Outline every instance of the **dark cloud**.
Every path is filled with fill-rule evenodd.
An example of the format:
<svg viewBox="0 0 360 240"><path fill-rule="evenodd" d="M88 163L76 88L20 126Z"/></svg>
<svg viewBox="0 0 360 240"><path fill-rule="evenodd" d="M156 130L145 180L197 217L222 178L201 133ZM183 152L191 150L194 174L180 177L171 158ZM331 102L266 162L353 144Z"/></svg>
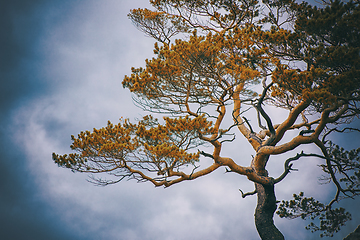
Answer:
<svg viewBox="0 0 360 240"><path fill-rule="evenodd" d="M77 233L68 231L66 228L62 228L63 223L59 220L55 214L52 214L50 209L46 202L36 196L36 188L33 182L22 165L24 164L23 157L16 154L2 154L0 165L1 169L0 186L1 191L0 204L0 226L1 238L5 240L9 239L54 239L58 240L71 239L82 239Z"/></svg>
<svg viewBox="0 0 360 240"><path fill-rule="evenodd" d="M59 227L61 223L56 215L52 214L50 209L46 202L37 196L37 188L26 167L26 157L12 140L10 128L12 124L10 116L15 108L35 96L46 90L46 84L39 77L37 73L39 69L38 61L39 56L35 48L44 29L43 11L47 8L57 8L57 1L34 0L30 1L24 0L8 0L0 2L0 79L1 83L0 92L0 205L0 230L2 239L81 239L78 234ZM67 5L65 0L62 5Z"/></svg>
<svg viewBox="0 0 360 240"><path fill-rule="evenodd" d="M35 53L33 51L33 46L36 42L41 31L42 24L40 19L35 15L34 11L42 4L47 1L38 0L36 1L28 1L16 0L14 1L2 1L0 4L0 44L1 48L0 69L0 77L2 85L0 91L0 109L2 113L9 111L18 100L30 94L33 94L34 89L38 88L39 82L33 81L31 75L36 71L28 71L32 68L24 69L22 68L26 60L31 59L34 61L33 57Z"/></svg>

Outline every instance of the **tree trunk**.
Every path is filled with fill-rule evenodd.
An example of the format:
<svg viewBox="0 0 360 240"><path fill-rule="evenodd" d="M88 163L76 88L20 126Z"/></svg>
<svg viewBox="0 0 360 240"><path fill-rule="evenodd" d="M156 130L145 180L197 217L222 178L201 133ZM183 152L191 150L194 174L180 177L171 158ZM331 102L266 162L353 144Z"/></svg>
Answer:
<svg viewBox="0 0 360 240"><path fill-rule="evenodd" d="M351 233L345 238L343 239L345 240L359 240L360 238L360 225L354 230L355 231Z"/></svg>
<svg viewBox="0 0 360 240"><path fill-rule="evenodd" d="M273 217L275 211L277 207L276 204L276 199L274 189L274 185L263 185L256 183L256 187L258 199L257 205L255 213L255 224L258 232L262 240L284 240L284 237L280 231L276 227L274 224Z"/></svg>

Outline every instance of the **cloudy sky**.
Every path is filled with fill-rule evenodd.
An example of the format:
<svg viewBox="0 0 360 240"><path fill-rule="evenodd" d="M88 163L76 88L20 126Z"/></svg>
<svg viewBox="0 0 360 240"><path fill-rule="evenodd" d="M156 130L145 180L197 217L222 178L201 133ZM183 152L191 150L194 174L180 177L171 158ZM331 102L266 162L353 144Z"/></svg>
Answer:
<svg viewBox="0 0 360 240"><path fill-rule="evenodd" d="M145 115L133 105L130 93L121 86L122 77L129 73L132 66L143 66L145 58L152 57L153 40L145 36L134 27L126 16L130 9L149 6L146 0L38 0L7 0L0 3L0 174L0 234L2 239L72 239L77 240L90 239L123 239L127 240L148 239L178 240L187 239L230 239L258 239L253 217L257 197L253 196L242 199L238 189L251 192L254 186L241 176L225 174L223 169L195 181L182 183L166 189L153 187L150 183L138 184L132 180L106 187L98 187L86 182L87 176L57 167L51 159L52 152L69 153L70 135L75 135L81 131L105 126L108 120L116 123L120 117L136 118ZM330 186L319 186L317 179L321 174L316 166L318 160L308 159L296 164L300 171L292 174L276 187L278 199L289 199L293 193L304 191L320 200L325 200L331 197L334 191ZM276 224L288 239L318 239L317 235L312 235L303 228L307 223L301 220L285 220L275 217ZM354 214L356 202L345 202L353 214L353 221L337 235L337 239L344 237L360 223L360 217ZM243 148L229 149L229 154L240 155L247 161L252 153ZM276 175L281 173L282 168L275 164L269 168ZM355 140L351 146L356 147Z"/></svg>

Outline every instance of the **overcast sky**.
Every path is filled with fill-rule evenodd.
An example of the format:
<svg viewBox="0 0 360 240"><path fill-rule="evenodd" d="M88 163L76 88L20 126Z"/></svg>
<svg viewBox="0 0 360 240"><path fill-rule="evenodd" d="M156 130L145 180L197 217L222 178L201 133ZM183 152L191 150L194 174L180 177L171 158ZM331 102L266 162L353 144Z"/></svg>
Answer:
<svg viewBox="0 0 360 240"><path fill-rule="evenodd" d="M0 239L73 239L176 240L259 239L255 228L253 216L257 198L253 196L242 199L238 189L252 192L253 186L245 177L227 174L221 169L210 175L194 181L181 183L166 189L153 187L150 183L139 184L134 181L126 181L108 187L98 187L86 182L87 176L57 167L50 158L52 153L69 153L70 135L76 135L81 131L105 126L109 119L116 124L120 117L136 118L145 115L133 105L130 93L121 86L122 77L129 73L132 66L144 66L144 60L151 57L154 41L137 30L126 16L130 9L149 6L146 0L60 0L7 0L0 3L0 163ZM308 159L295 164L300 171L290 174L286 180L276 186L278 199L289 199L293 193L303 192L320 200L328 200L335 191L330 185L320 186L317 180L321 173L316 159ZM312 235L303 228L308 223L301 220L283 220L275 216L275 222L288 239L318 239L318 234ZM338 235L337 239L344 237L360 223L360 217L354 214L356 202L347 202L348 208L352 211L354 220ZM251 152L245 147L228 148L229 155L243 156L245 162L249 161ZM282 160L279 165L269 166L275 176L282 173ZM352 147L356 147L356 141L352 141Z"/></svg>

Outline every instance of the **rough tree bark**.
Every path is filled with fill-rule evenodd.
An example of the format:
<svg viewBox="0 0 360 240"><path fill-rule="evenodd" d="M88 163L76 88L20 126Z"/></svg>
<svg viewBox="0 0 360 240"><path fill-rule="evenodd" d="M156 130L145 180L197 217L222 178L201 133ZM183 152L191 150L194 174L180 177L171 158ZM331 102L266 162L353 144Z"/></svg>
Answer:
<svg viewBox="0 0 360 240"><path fill-rule="evenodd" d="M277 207L276 204L276 199L274 189L274 184L268 185L263 185L256 183L257 199L257 206L255 212L255 224L258 232L262 240L284 240L284 237L280 231L276 227L274 224L273 217L275 211Z"/></svg>

